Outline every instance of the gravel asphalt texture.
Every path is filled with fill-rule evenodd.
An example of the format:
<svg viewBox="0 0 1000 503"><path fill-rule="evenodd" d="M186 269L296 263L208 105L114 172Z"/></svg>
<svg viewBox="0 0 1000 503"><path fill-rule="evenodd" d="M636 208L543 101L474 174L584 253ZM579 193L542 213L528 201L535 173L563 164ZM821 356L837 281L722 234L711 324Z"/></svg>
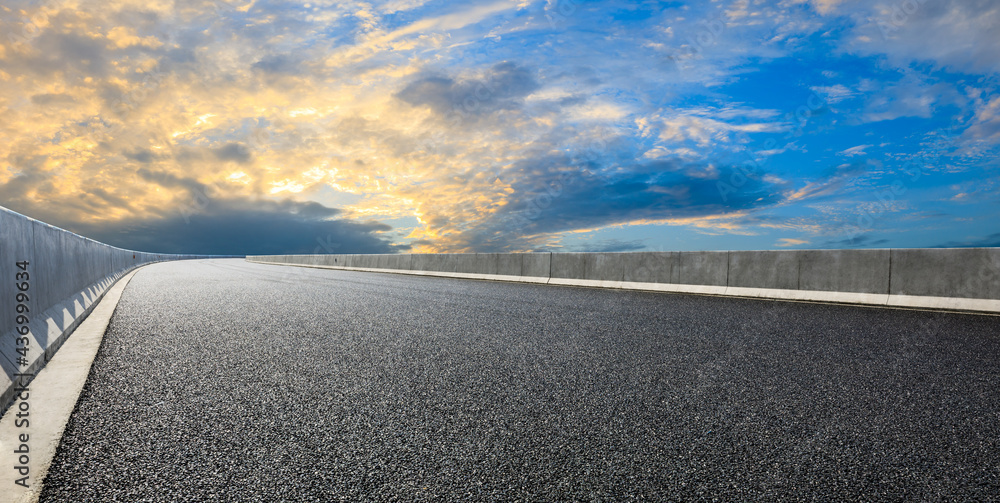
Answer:
<svg viewBox="0 0 1000 503"><path fill-rule="evenodd" d="M744 299L515 284L252 264L236 259L155 264L138 272L124 292L48 475L41 501L836 501L987 501L1000 499L1000 317Z"/></svg>

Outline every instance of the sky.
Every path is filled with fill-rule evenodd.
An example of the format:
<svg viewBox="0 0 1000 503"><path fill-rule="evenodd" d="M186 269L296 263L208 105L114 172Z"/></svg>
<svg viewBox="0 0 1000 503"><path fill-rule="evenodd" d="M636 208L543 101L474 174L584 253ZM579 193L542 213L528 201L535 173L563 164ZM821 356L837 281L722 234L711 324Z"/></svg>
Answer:
<svg viewBox="0 0 1000 503"><path fill-rule="evenodd" d="M116 246L147 251L216 254L717 250L1000 246L1000 3L993 0L728 0L693 2L592 2L580 0L445 1L71 0L4 0L0 13L0 206Z"/></svg>

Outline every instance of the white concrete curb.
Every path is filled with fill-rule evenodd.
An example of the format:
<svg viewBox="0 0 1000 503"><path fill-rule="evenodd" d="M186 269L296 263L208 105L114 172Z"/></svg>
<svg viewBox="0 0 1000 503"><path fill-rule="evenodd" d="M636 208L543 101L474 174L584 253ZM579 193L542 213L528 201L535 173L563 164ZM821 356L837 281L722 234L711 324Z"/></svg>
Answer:
<svg viewBox="0 0 1000 503"><path fill-rule="evenodd" d="M33 503L38 501L43 482L60 441L63 432L84 386L110 320L125 288L140 266L123 276L105 293L87 317L66 336L62 347L28 385L27 397L29 426L25 428L16 425L20 402L16 402L0 420L0 491L4 501L20 503ZM21 475L13 468L18 465L18 455L14 451L20 447L20 434L27 434L30 453L28 489L14 483Z"/></svg>
<svg viewBox="0 0 1000 503"><path fill-rule="evenodd" d="M888 306L922 308L940 309L949 310L962 310L992 312L1000 313L1000 300L990 299L974 299L945 297L890 295L887 304Z"/></svg>

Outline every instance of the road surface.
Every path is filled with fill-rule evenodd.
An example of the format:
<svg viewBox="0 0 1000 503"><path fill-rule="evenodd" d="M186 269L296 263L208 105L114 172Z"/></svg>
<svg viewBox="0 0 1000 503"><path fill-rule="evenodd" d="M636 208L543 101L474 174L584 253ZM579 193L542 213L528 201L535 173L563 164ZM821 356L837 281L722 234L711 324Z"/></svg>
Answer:
<svg viewBox="0 0 1000 503"><path fill-rule="evenodd" d="M125 290L48 475L41 501L468 501L916 500L991 500L1000 495L1000 317L491 282L249 264L238 259L159 263L140 270Z"/></svg>

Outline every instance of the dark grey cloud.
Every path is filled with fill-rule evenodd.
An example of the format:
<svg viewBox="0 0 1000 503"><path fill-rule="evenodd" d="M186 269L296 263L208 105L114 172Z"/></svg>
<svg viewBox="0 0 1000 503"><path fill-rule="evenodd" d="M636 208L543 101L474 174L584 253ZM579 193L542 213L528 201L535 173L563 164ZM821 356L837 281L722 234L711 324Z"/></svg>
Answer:
<svg viewBox="0 0 1000 503"><path fill-rule="evenodd" d="M190 194L205 194L211 189L193 179L178 176L165 171L153 170L141 168L136 171L138 176L147 181L155 183L166 188L183 188L188 190Z"/></svg>
<svg viewBox="0 0 1000 503"><path fill-rule="evenodd" d="M232 197L220 193L216 187L204 184L191 178L183 177L164 171L141 168L135 172L140 178L165 188L177 188L184 189L187 193L186 200L188 204L183 205L177 212L192 214L211 214L212 205L216 201L221 201L224 207L235 210L242 209L250 212L264 210L277 213L286 213L293 214L306 219L328 219L342 212L338 209L326 207L318 203L312 202L297 202L289 200L276 201L272 200L258 200L239 197ZM172 208L162 214L167 216L176 210Z"/></svg>
<svg viewBox="0 0 1000 503"><path fill-rule="evenodd" d="M492 67L481 79L457 80L447 76L435 75L424 76L410 83L394 96L414 106L428 106L441 115L455 114L474 117L500 110L508 110L520 107L522 98L539 89L540 85L532 71L511 62L503 62Z"/></svg>
<svg viewBox="0 0 1000 503"><path fill-rule="evenodd" d="M74 33L58 33L52 30L43 30L31 43L34 49L33 53L23 58L9 57L0 61L0 67L6 67L13 70L30 71L36 74L46 76L57 73L68 76L82 75L97 78L105 78L111 57L103 41Z"/></svg>
<svg viewBox="0 0 1000 503"><path fill-rule="evenodd" d="M98 227L78 227L86 235L105 242L126 248L174 253L237 254L336 253L394 253L408 248L392 244L383 234L393 229L389 226L375 221L361 222L336 218L342 211L315 202L284 200L257 199L221 194L215 189L192 179L165 172L142 168L136 171L141 178L166 188L181 188L188 192L188 203L162 212L155 217Z"/></svg>
<svg viewBox="0 0 1000 503"><path fill-rule="evenodd" d="M514 186L518 194L524 194L506 206L513 212L530 211L537 207L539 215L531 227L535 230L546 232L645 219L699 216L752 208L776 202L779 197L767 190L767 186L757 178L748 178L733 192L727 192L724 197L719 185L732 180L736 170L729 167L712 169L707 166L687 164L675 161L660 161L648 163L601 169L584 169L557 172L542 170L539 178L532 177ZM563 180L562 192L558 190L557 180ZM552 201L546 205L546 193ZM547 187L539 192L538 187Z"/></svg>
<svg viewBox="0 0 1000 503"><path fill-rule="evenodd" d="M615 239L608 239L591 243L587 243L583 245L571 248L575 252L588 252L601 253L622 252L637 251L646 249L646 245L640 240L623 241Z"/></svg>
<svg viewBox="0 0 1000 503"><path fill-rule="evenodd" d="M567 96L569 97L562 98L557 101L558 105L563 107L567 107L582 104L588 100L588 96L580 95Z"/></svg>
<svg viewBox="0 0 1000 503"><path fill-rule="evenodd" d="M85 188L85 192L82 197L87 198L95 198L101 201L99 204L105 205L107 207L121 209L130 209L131 205L127 199L123 197L114 194L101 187L90 186Z"/></svg>
<svg viewBox="0 0 1000 503"><path fill-rule="evenodd" d="M251 159L251 152L246 146L235 142L231 142L223 145L212 150L217 159L224 161L231 161L243 164L249 162Z"/></svg>
<svg viewBox="0 0 1000 503"><path fill-rule="evenodd" d="M128 149L120 152L125 158L145 164L158 160L171 158L181 163L188 164L195 162L216 160L224 162L233 162L244 164L251 162L253 158L251 149L242 143L234 142L229 142L219 146L210 148L204 147L177 146L169 151L155 152L145 148ZM147 176L153 172L146 172Z"/></svg>
<svg viewBox="0 0 1000 503"><path fill-rule="evenodd" d="M501 210L463 235L464 245L479 251L495 251L524 247L523 236L534 236L646 220L698 217L724 214L770 206L782 200L781 191L760 176L744 177L733 167L713 167L676 161L660 161L622 165L599 165L592 162L574 163L566 157L546 156L521 162L514 170L503 173L515 191ZM729 183L735 179L742 183L720 190L720 185Z"/></svg>
<svg viewBox="0 0 1000 503"><path fill-rule="evenodd" d="M994 233L982 238L964 241L950 241L933 247L937 248L958 248L981 247L1000 247L1000 233Z"/></svg>
<svg viewBox="0 0 1000 503"><path fill-rule="evenodd" d="M227 195L195 180L160 171L143 168L135 172L141 180L167 188L182 189L186 194L169 207L163 208L154 214L107 223L92 224L88 222L112 209L132 211L127 198L100 187L88 186L78 198L28 198L26 194L45 194L51 190L51 174L29 168L0 185L0 199L5 207L48 223L109 244L125 248L153 252L241 255L248 254L321 253L392 253L409 249L406 245L394 245L390 240L392 226L374 221L359 222L339 217L342 211L315 202L261 199Z"/></svg>
<svg viewBox="0 0 1000 503"><path fill-rule="evenodd" d="M376 222L358 222L342 219L327 219L324 214L335 214L337 210L312 203L235 200L211 200L204 210L190 216L179 210L164 217L128 220L112 224L93 225L79 224L73 226L72 230L102 242L125 248L153 252L240 255L246 254L393 253L408 248L395 245L379 235L392 229L389 225Z"/></svg>
<svg viewBox="0 0 1000 503"><path fill-rule="evenodd" d="M123 152L123 154L126 158L142 163L147 164L153 161L155 157L151 150L145 149L140 148L135 150Z"/></svg>
<svg viewBox="0 0 1000 503"><path fill-rule="evenodd" d="M890 243L887 239L877 239L869 234L861 234L841 239L829 240L821 244L819 248L833 248L837 249L846 248L872 248Z"/></svg>
<svg viewBox="0 0 1000 503"><path fill-rule="evenodd" d="M201 147L179 146L174 149L172 153L171 153L174 159L183 164L191 163L193 162L205 160L205 149Z"/></svg>
<svg viewBox="0 0 1000 503"><path fill-rule="evenodd" d="M271 74L296 74L300 72L301 61L293 56L284 54L268 55L252 65L253 69Z"/></svg>
<svg viewBox="0 0 1000 503"><path fill-rule="evenodd" d="M62 93L48 93L44 94L37 94L30 97L33 104L41 105L74 103L76 100L70 95Z"/></svg>
<svg viewBox="0 0 1000 503"><path fill-rule="evenodd" d="M192 49L184 47L174 48L168 50L164 53L164 57L161 61L161 64L168 63L182 64L187 63L195 63L197 59L196 53Z"/></svg>

